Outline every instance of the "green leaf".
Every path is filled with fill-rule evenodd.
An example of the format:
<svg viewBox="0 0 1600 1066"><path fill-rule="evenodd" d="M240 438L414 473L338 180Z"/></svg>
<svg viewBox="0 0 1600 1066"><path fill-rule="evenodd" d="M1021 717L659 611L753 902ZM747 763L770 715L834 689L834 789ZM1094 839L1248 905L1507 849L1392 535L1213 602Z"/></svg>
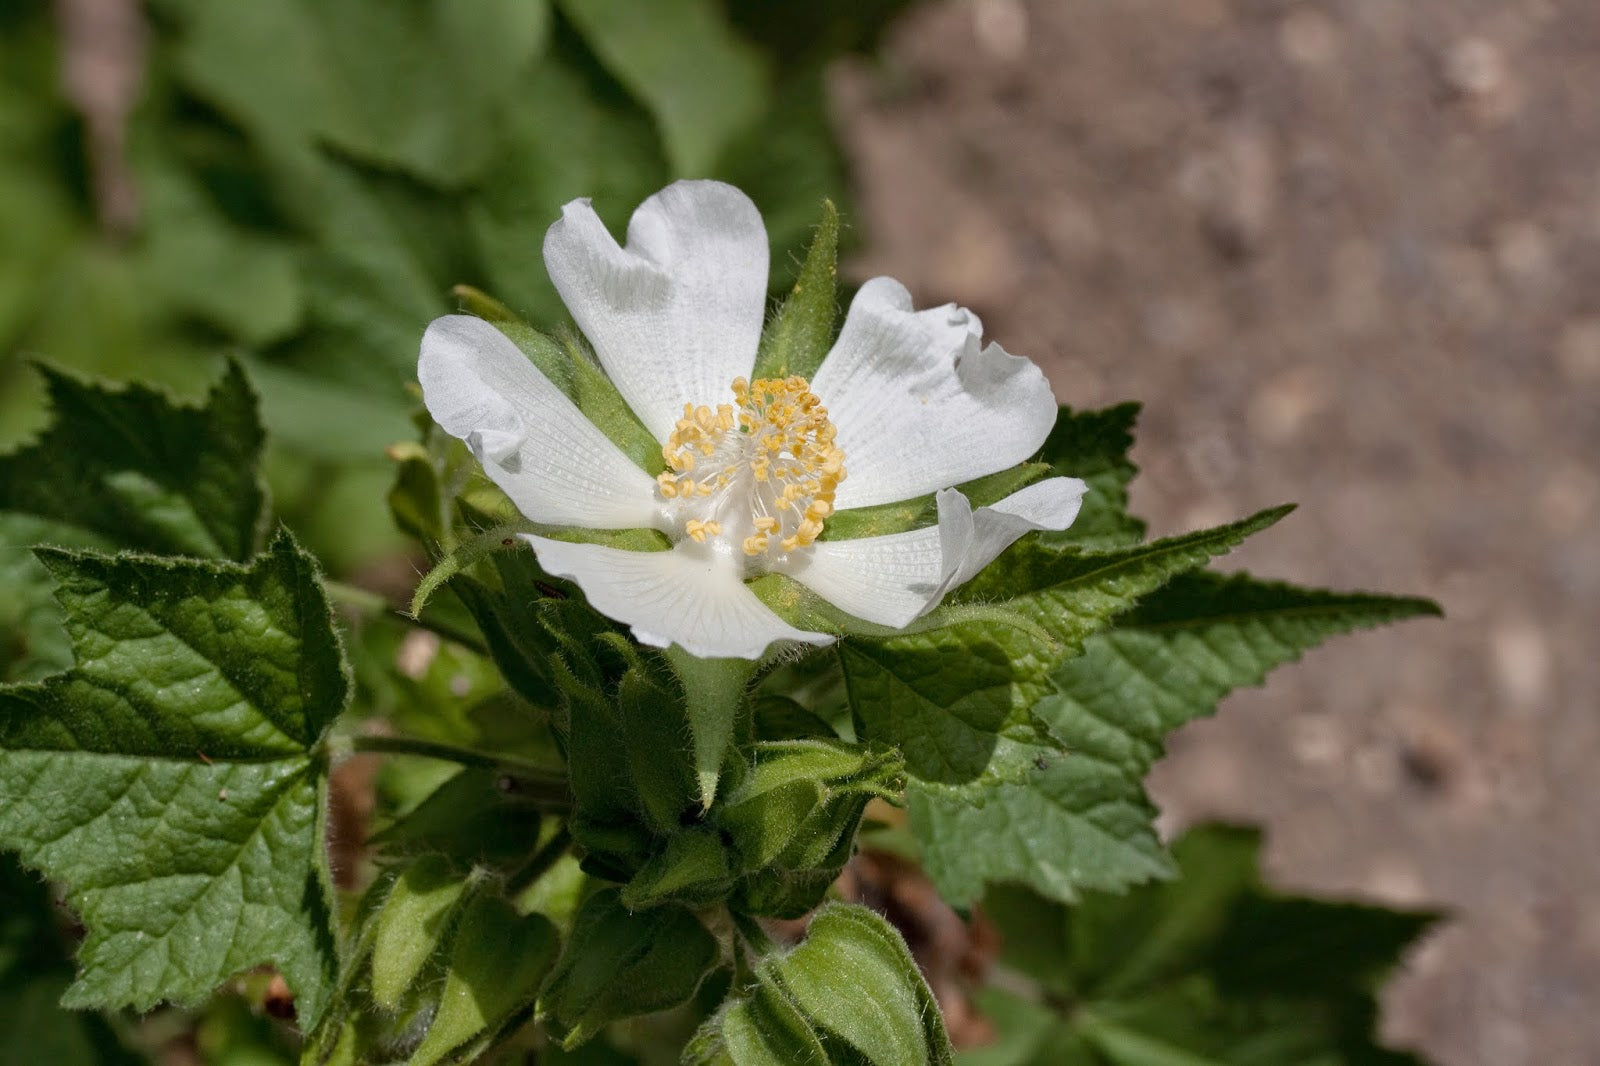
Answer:
<svg viewBox="0 0 1600 1066"><path fill-rule="evenodd" d="M559 0L560 8L605 65L655 117L676 176L704 176L714 167L730 140L762 115L768 100L768 78L759 53L733 33L714 0L660 0L643 6L626 0Z"/></svg>
<svg viewBox="0 0 1600 1066"><path fill-rule="evenodd" d="M899 933L877 914L861 906L830 904L820 909L809 925L806 940L787 954L766 959L757 969L757 986L708 1020L686 1050L684 1061L692 1066L768 1066L800 1062L872 1064L876 1066L914 1066L952 1063L952 1053L937 1005Z"/></svg>
<svg viewBox="0 0 1600 1066"><path fill-rule="evenodd" d="M907 804L912 828L922 847L923 864L943 898L959 906L976 901L987 882L1019 880L1056 899L1075 900L1083 889L1112 889L1170 875L1171 867L1152 828L1156 813L1138 783L1083 756L1040 744L1023 750L1033 755L1025 773L1014 780L938 788L914 780L908 788Z"/></svg>
<svg viewBox="0 0 1600 1066"><path fill-rule="evenodd" d="M40 683L0 687L0 842L69 890L68 900L90 930L79 955L81 974L64 999L69 1006L150 1006L161 1000L196 1003L231 975L264 962L278 966L296 992L302 1021L314 1023L327 1003L334 967L322 822L325 776L317 745L347 700L348 680L314 561L283 533L249 566L48 551L40 556L57 580L79 664Z"/></svg>
<svg viewBox="0 0 1600 1066"><path fill-rule="evenodd" d="M1334 634L1438 612L1427 600L1312 590L1197 571L1179 576L1123 616L1115 627L1087 638L1082 656L1062 662L1053 677L1055 691L1029 708L1035 720L1047 727L1050 743L1031 750L1031 764L1021 779L981 788L937 789L914 782L908 801L913 826L924 845L923 862L947 899L962 902L976 898L985 882L1017 881L1056 899L1072 901L1083 888L1109 889L1163 875L1168 866L1150 823L1153 813L1141 784L1170 731L1213 710L1218 700L1234 687L1259 683L1269 670Z"/></svg>
<svg viewBox="0 0 1600 1066"><path fill-rule="evenodd" d="M398 1010L448 930L447 920L468 886L445 859L427 855L404 870L394 884L373 922L370 964L370 992L377 1006L392 1012Z"/></svg>
<svg viewBox="0 0 1600 1066"><path fill-rule="evenodd" d="M512 102L500 110L500 147L479 189L466 206L467 229L492 289L524 319L550 327L568 316L538 254L546 231L569 201L586 196L614 232L621 232L634 208L671 179L651 118L575 48L557 48L522 77Z"/></svg>
<svg viewBox="0 0 1600 1066"><path fill-rule="evenodd" d="M1057 649L1021 618L994 613L988 616L878 641L846 639L838 645L860 737L897 748L904 754L907 772L913 781L956 785L1008 776L1031 756L1018 757L1023 744L1044 742L1030 708L1049 691L1048 672L1057 659Z"/></svg>
<svg viewBox="0 0 1600 1066"><path fill-rule="evenodd" d="M257 415L256 398L238 365L230 363L222 379L213 387L203 407L182 406L157 391L137 385L113 391L43 367L55 416L50 429L34 444L0 458L0 511L34 516L96 536L120 548L244 561L258 548L265 525L265 494L258 471L263 434Z"/></svg>
<svg viewBox="0 0 1600 1066"><path fill-rule="evenodd" d="M665 904L633 915L622 904L617 890L607 889L594 893L580 908L563 954L538 997L537 1017L566 1050L581 1045L611 1021L675 1006L689 1000L719 956L718 943L688 908Z"/></svg>
<svg viewBox="0 0 1600 1066"><path fill-rule="evenodd" d="M1228 525L1103 552L1084 552L1047 546L1034 537L1022 539L954 595L957 602L982 602L1010 596L1007 608L1026 616L1071 649L1080 648L1084 639L1178 574L1203 566L1212 557L1226 553L1247 537L1276 523L1294 509L1290 505L1269 509Z"/></svg>
<svg viewBox="0 0 1600 1066"><path fill-rule="evenodd" d="M1213 711L1219 699L1234 688L1259 684L1273 667L1296 660L1302 652L1331 636L1420 616L1438 615L1437 605L1422 599L1309 589L1237 575L1196 572L1180 576L1122 617L1114 628L1088 640L1084 655L1063 664L1054 676L1057 692L1034 709L1067 750L1120 767L1131 777L1141 778L1161 753L1164 734Z"/></svg>
<svg viewBox="0 0 1600 1066"><path fill-rule="evenodd" d="M280 235L269 236L233 225L207 201L202 190L174 167L147 167L139 186L144 202L145 257L144 277L159 300L250 345L259 347L287 337L302 323L304 296L292 245Z"/></svg>
<svg viewBox="0 0 1600 1066"><path fill-rule="evenodd" d="M1242 829L1208 827L1191 831L1173 846L1182 874L1178 880L1136 888L1122 896L1090 894L1074 909L1038 899L1020 888L991 892L984 909L1000 928L1008 965L1038 979L1056 1004L1072 1004L1058 1015L1058 1042L1081 1042L1096 1050L1094 1061L1131 1066L1396 1066L1417 1061L1374 1044L1375 990L1400 956L1435 920L1435 915L1280 896L1262 888L1256 871L1259 835Z"/></svg>
<svg viewBox="0 0 1600 1066"><path fill-rule="evenodd" d="M1127 487L1138 470L1126 456L1133 443L1132 429L1141 406L1136 403L1126 403L1102 410L1077 412L1063 406L1040 455L1056 474L1081 478L1090 486L1075 522L1067 531L1043 534L1040 539L1051 544L1076 544L1086 548L1105 549L1139 543L1144 538L1145 522L1129 515Z"/></svg>
<svg viewBox="0 0 1600 1066"><path fill-rule="evenodd" d="M530 1017L538 986L555 960L559 939L551 920L538 913L522 915L497 895L480 891L465 904L451 948L448 973L437 1011L423 1041L409 1060L409 1066L433 1066L471 1061L505 1032Z"/></svg>
<svg viewBox="0 0 1600 1066"><path fill-rule="evenodd" d="M247 5L218 5L182 2L185 30L178 64L189 84L264 140L270 152L301 150L324 138L353 155L386 167L398 167L438 186L456 188L480 176L493 155L495 139L483 116L510 98L518 78L543 46L549 20L545 3L516 0L439 0L410 6L403 18L383 5L353 0ZM434 77L417 77L418 70L432 71Z"/></svg>
<svg viewBox="0 0 1600 1066"><path fill-rule="evenodd" d="M763 332L752 378L786 378L797 374L808 380L813 377L832 346L837 312L837 254L840 223L837 209L831 201L822 202L822 219L817 225L800 272L788 297Z"/></svg>

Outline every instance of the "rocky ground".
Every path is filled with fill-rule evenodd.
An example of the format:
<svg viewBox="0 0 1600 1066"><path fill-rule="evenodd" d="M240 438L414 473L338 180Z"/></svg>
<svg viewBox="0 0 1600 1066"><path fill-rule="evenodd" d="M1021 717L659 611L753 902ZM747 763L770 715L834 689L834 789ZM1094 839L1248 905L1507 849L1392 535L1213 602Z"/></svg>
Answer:
<svg viewBox="0 0 1600 1066"><path fill-rule="evenodd" d="M925 303L956 299L982 313L992 337L1045 365L1061 400L1077 406L1144 400L1135 506L1159 535L1213 523L1289 499L1302 510L1229 562L1303 583L1421 593L1440 599L1450 617L1336 642L1179 735L1152 785L1172 827L1215 816L1266 824L1276 882L1320 893L1453 908L1458 917L1415 954L1387 997L1386 1033L1446 1066L1591 1063L1600 1049L1600 837L1593 784L1600 748L1600 536L1600 145L1600 6L1589 0L963 0L921 7L896 28L880 61L836 72L836 112L854 164L863 250L852 271L900 276Z"/></svg>

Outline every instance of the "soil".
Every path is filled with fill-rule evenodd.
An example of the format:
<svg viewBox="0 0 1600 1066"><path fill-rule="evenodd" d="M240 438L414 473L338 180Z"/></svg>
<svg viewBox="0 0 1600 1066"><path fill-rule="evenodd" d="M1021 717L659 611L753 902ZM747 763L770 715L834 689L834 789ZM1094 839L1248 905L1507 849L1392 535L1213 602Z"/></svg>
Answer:
<svg viewBox="0 0 1600 1066"><path fill-rule="evenodd" d="M1294 890L1452 909L1456 917L1415 951L1385 997L1385 1034L1444 1066L1506 1066L1600 1062L1600 832L1593 779L1600 756L1600 536L1600 109L1600 5L1590 0L1038 0L965 0L918 7L893 30L880 60L835 71L833 100L855 173L862 248L852 273L896 275L926 304L956 299L982 314L990 337L1046 366L1060 400L1078 407L1144 400L1134 504L1157 536L1215 523L1288 499L1302 504L1296 516L1231 557L1227 564L1308 584L1418 593L1440 600L1449 617L1335 641L1177 735L1152 784L1168 831L1205 818L1246 820L1267 826L1269 875Z"/></svg>

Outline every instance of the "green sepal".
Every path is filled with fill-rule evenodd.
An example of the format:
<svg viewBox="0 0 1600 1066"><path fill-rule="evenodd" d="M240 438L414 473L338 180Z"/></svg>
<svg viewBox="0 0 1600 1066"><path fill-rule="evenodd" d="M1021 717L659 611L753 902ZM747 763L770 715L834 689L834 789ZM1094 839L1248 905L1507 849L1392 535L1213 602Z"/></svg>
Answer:
<svg viewBox="0 0 1600 1066"><path fill-rule="evenodd" d="M570 398L589 421L602 431L622 452L652 476L666 469L662 446L644 426L579 339L568 331L554 337L539 331L497 301L469 286L457 286L454 291L465 299L468 311L490 322L516 344L546 378Z"/></svg>
<svg viewBox="0 0 1600 1066"><path fill-rule="evenodd" d="M631 782L644 815L657 833L670 833L678 829L686 815L693 815L698 809L700 793L690 741L693 734L693 705L686 702L668 677L662 677L641 664L630 668L623 676L616 695Z"/></svg>
<svg viewBox="0 0 1600 1066"><path fill-rule="evenodd" d="M912 499L864 507L841 510L829 518L819 539L825 541L886 535L934 524L937 520L937 494L930 493ZM973 508L991 505L1052 472L1052 466L1031 461L954 486L968 499Z"/></svg>
<svg viewBox="0 0 1600 1066"><path fill-rule="evenodd" d="M553 922L539 912L523 914L497 894L485 891L475 894L465 903L452 941L443 990L426 1036L408 1061L408 1066L436 1066L473 1061L500 1037L531 1018L537 991L558 955L559 938Z"/></svg>
<svg viewBox="0 0 1600 1066"><path fill-rule="evenodd" d="M425 856L405 867L383 871L359 902L336 1006L305 1046L303 1066L337 1066L378 1061L405 1061L421 1066L468 1061L511 1028L529 1019L537 989L555 960L559 938L554 924L542 913L520 910L504 898L499 880L478 872L466 873L441 856Z"/></svg>
<svg viewBox="0 0 1600 1066"><path fill-rule="evenodd" d="M837 314L837 254L840 223L837 208L830 200L822 202L822 217L815 230L804 261L792 290L763 332L752 375L752 379L799 376L810 381L831 348Z"/></svg>
<svg viewBox="0 0 1600 1066"><path fill-rule="evenodd" d="M449 919L468 887L468 881L441 856L424 856L400 873L373 921L370 961L370 991L375 1005L391 1013L398 1011L450 929Z"/></svg>
<svg viewBox="0 0 1600 1066"><path fill-rule="evenodd" d="M675 645L662 653L683 686L688 727L692 738L694 770L701 808L709 808L715 797L720 772L735 734L735 726L745 708L745 688L755 670L755 662L742 659L710 659L693 656Z"/></svg>
<svg viewBox="0 0 1600 1066"><path fill-rule="evenodd" d="M801 1062L870 1064L874 1066L950 1066L953 1054L937 1004L898 932L876 913L858 905L828 904L818 911L802 944L785 954L769 957L757 967L755 986L728 1003L702 1026L683 1053L686 1066L773 1066Z"/></svg>
<svg viewBox="0 0 1600 1066"><path fill-rule="evenodd" d="M313 1024L328 1003L335 968L323 824L326 782L322 737L349 697L349 680L315 562L283 531L250 565L40 550L41 559L56 578L79 665L36 684L0 687L0 843L16 848L25 862L64 884L89 931L79 956L81 974L64 999L70 1006L151 1006L160 1000L196 1004L234 973L265 963L277 965L295 991L302 1023Z"/></svg>
<svg viewBox="0 0 1600 1066"><path fill-rule="evenodd" d="M903 786L903 758L894 749L872 749L833 740L789 740L754 744L747 769L713 812L714 822L727 833L743 870L750 873L772 865L795 870L823 866L841 837L852 834L864 803L874 797L896 799Z"/></svg>
<svg viewBox="0 0 1600 1066"><path fill-rule="evenodd" d="M621 903L632 912L671 902L701 907L725 898L732 888L735 873L730 866L730 855L718 833L707 827L687 827L668 836L662 849L622 888Z"/></svg>
<svg viewBox="0 0 1600 1066"><path fill-rule="evenodd" d="M776 918L798 918L818 905L854 851L855 836L867 803L875 797L897 802L904 785L904 761L895 749L872 749L829 740L796 740L755 744L752 769L731 789L725 802L712 812L744 872L728 902L737 912Z"/></svg>
<svg viewBox="0 0 1600 1066"><path fill-rule="evenodd" d="M689 909L671 903L634 914L623 907L618 890L604 889L593 894L581 905L561 957L537 997L537 1017L554 1039L569 1050L584 1043L611 1021L674 1007L690 999L719 958L719 943Z"/></svg>

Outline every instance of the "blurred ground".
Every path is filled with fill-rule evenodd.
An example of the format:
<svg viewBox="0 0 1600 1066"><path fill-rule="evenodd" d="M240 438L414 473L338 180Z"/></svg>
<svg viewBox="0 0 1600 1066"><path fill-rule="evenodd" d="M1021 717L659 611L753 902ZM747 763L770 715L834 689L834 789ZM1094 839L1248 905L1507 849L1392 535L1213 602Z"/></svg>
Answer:
<svg viewBox="0 0 1600 1066"><path fill-rule="evenodd" d="M1229 563L1304 583L1434 595L1450 617L1337 642L1178 736L1153 785L1170 827L1215 815L1268 826L1270 870L1281 885L1405 904L1444 903L1460 916L1419 951L1388 997L1387 1034L1449 1066L1576 1065L1600 1060L1600 837L1593 782L1600 751L1600 536L1600 191L1600 6L1589 0L1072 0L967 0L922 7L896 29L878 66L839 70L833 96L854 167L864 249L853 273L897 275L925 302L960 300L983 314L991 336L1046 365L1060 399L1079 407L1145 400L1134 505L1160 536L1296 499L1301 512Z"/></svg>

